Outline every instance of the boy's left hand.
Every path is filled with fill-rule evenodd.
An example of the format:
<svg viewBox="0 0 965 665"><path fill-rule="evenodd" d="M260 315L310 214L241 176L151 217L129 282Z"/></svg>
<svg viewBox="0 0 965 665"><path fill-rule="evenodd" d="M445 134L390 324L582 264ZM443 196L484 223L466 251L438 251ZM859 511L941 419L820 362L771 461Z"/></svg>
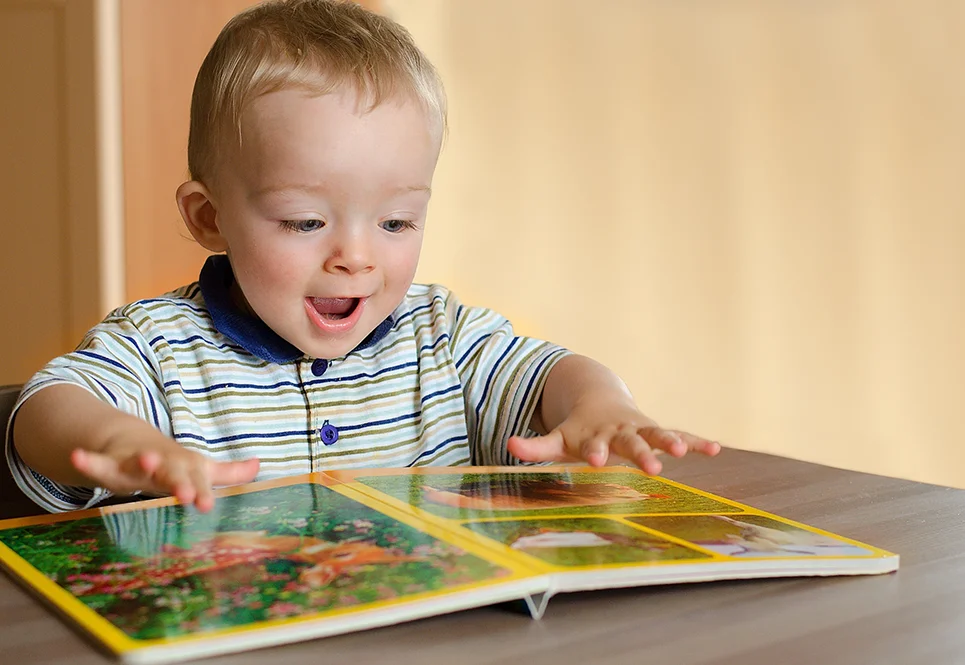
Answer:
<svg viewBox="0 0 965 665"><path fill-rule="evenodd" d="M649 474L658 475L663 467L656 455L660 452L665 452L675 457L681 457L691 451L713 456L720 452L720 444L682 431L662 428L642 413L630 399L613 399L612 395L604 399L581 399L561 424L545 435L531 438L512 436L507 443L508 451L525 462L557 462L583 460L593 466L630 462Z"/></svg>

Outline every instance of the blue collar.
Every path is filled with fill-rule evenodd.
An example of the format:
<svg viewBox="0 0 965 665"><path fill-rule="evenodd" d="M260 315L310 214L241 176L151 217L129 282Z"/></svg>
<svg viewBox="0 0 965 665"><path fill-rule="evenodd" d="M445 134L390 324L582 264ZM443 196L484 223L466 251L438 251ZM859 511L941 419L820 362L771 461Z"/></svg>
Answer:
<svg viewBox="0 0 965 665"><path fill-rule="evenodd" d="M199 279L200 289L216 329L250 353L266 361L280 364L294 361L304 356L304 353L274 332L267 324L237 307L230 296L230 288L234 282L234 276L228 257L224 255L215 255L208 257L202 268ZM360 350L372 346L385 337L395 324L391 314L377 326L353 351Z"/></svg>

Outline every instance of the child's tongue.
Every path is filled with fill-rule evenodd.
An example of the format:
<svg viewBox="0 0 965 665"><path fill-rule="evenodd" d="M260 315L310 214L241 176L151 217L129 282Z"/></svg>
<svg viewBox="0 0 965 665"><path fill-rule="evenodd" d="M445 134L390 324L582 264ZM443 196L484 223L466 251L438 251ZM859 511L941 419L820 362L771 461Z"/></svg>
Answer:
<svg viewBox="0 0 965 665"><path fill-rule="evenodd" d="M330 318L343 318L352 311L358 299L350 298L312 298L312 305L320 315Z"/></svg>

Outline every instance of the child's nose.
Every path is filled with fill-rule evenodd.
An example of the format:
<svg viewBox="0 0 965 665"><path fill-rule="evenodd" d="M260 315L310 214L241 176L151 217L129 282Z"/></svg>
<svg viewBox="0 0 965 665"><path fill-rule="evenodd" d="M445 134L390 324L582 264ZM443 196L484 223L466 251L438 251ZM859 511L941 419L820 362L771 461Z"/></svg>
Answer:
<svg viewBox="0 0 965 665"><path fill-rule="evenodd" d="M327 272L352 274L372 269L373 265L373 254L370 241L362 230L347 230L341 233L336 234L334 247L325 262L324 267Z"/></svg>

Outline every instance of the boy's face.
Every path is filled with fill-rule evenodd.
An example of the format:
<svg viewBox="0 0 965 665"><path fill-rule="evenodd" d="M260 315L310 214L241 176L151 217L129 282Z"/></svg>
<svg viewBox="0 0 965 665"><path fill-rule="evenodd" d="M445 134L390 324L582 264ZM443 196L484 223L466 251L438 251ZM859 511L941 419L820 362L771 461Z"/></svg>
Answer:
<svg viewBox="0 0 965 665"><path fill-rule="evenodd" d="M421 247L432 178L441 140L421 106L408 101L388 100L367 113L357 107L357 95L351 90L313 97L300 90L283 90L258 97L242 115L242 146L223 156L212 197L218 230L224 239L238 285L249 308L274 331L309 356L329 359L346 355L400 304L414 278Z"/></svg>

